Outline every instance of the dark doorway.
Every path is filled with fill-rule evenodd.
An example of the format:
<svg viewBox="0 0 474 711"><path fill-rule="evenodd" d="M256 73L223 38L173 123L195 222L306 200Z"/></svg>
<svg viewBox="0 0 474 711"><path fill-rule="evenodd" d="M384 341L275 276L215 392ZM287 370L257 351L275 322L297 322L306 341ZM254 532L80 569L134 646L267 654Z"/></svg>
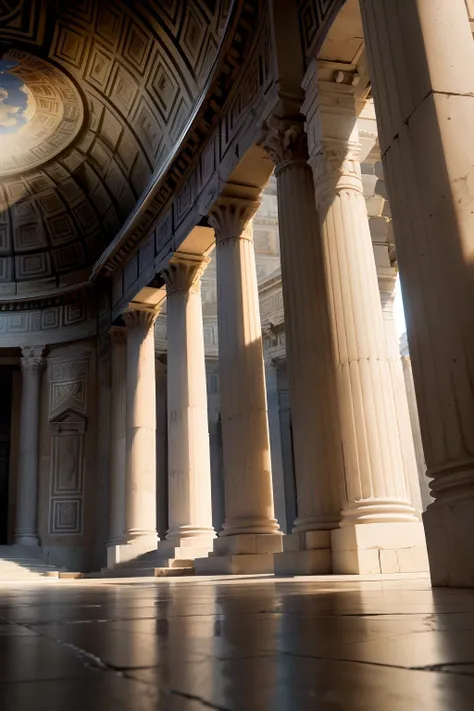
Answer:
<svg viewBox="0 0 474 711"><path fill-rule="evenodd" d="M8 541L9 475L10 451L11 411L12 403L12 368L0 367L0 545L6 545Z"/></svg>

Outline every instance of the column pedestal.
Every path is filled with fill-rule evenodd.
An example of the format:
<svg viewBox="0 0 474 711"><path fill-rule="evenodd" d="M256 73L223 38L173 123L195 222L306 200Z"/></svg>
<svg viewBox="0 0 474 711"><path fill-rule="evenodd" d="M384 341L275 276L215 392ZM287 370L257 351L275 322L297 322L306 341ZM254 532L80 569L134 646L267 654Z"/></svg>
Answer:
<svg viewBox="0 0 474 711"><path fill-rule="evenodd" d="M345 574L385 573L426 571L428 566L422 526L410 500L405 473L401 442L374 257L359 163L359 145L354 92L350 75L346 83L335 83L333 66L313 63L305 76L304 86L306 98L302 109L307 118L310 161L313 170L316 201L321 231L331 323L344 468L344 502L339 530L331 530L333 572Z"/></svg>
<svg viewBox="0 0 474 711"><path fill-rule="evenodd" d="M273 553L281 550L282 538L274 513L264 367L256 269L251 219L259 204L238 198L221 198L211 212L209 220L216 233L219 347L219 361L226 515L225 522L209 558L196 560L196 573L211 574L273 572Z"/></svg>

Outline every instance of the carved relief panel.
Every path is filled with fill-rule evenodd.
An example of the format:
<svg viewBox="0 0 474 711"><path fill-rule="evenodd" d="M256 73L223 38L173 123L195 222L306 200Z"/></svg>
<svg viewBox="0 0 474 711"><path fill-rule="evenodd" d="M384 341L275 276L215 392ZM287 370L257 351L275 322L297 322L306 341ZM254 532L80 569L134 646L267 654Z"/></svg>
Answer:
<svg viewBox="0 0 474 711"><path fill-rule="evenodd" d="M54 535L83 535L84 493L84 440L87 424L86 410L87 404L87 390L89 363L88 358L78 360L59 360L50 364L49 416L51 439L51 452L49 506L49 534Z"/></svg>

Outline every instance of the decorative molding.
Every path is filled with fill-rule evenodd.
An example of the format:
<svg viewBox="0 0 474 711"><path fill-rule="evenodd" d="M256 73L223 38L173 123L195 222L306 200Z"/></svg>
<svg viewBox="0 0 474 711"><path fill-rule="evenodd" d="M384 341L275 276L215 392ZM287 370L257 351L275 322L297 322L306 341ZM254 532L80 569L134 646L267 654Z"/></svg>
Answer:
<svg viewBox="0 0 474 711"><path fill-rule="evenodd" d="M266 150L276 167L276 175L285 166L294 163L307 163L308 159L308 150L307 137L304 128L303 117L301 117L301 122L296 123L289 120L279 119L273 116L269 121L264 123L262 127L262 132L258 142Z"/></svg>
<svg viewBox="0 0 474 711"><path fill-rule="evenodd" d="M87 419L83 414L71 408L67 408L50 420L52 437L51 460L49 533L53 535L82 535L83 531L84 466L84 437L87 425Z"/></svg>
<svg viewBox="0 0 474 711"><path fill-rule="evenodd" d="M127 330L132 330L139 329L144 330L147 332L153 327L158 315L157 311L146 307L142 308L133 306L124 312L123 316Z"/></svg>
<svg viewBox="0 0 474 711"><path fill-rule="evenodd" d="M44 346L30 346L22 349L21 368L23 372L30 371L41 372L45 365L44 350L45 352Z"/></svg>
<svg viewBox="0 0 474 711"><path fill-rule="evenodd" d="M74 409L74 411L85 414L87 410L87 387L89 367L89 360L87 358L79 360L58 360L48 359L50 390L49 413L50 420L67 409Z"/></svg>
<svg viewBox="0 0 474 711"><path fill-rule="evenodd" d="M211 259L190 254L175 253L170 260L168 267L160 273L166 284L168 296L180 292L187 292L191 291L197 293L200 291L200 280Z"/></svg>
<svg viewBox="0 0 474 711"><path fill-rule="evenodd" d="M351 144L347 142L328 139L324 139L319 142L310 158L309 162L313 169L313 173L316 195L318 203L329 194L333 195L335 190L344 190L351 189L363 194L363 189L359 157L360 149L359 144Z"/></svg>
<svg viewBox="0 0 474 711"><path fill-rule="evenodd" d="M192 172L204 155L209 160L209 154L202 150L204 143L210 144L212 133L222 119L222 125L216 136L221 133L221 145L226 149L239 126L241 119L271 76L268 35L266 43L261 43L262 34L254 34L253 27L268 28L262 0L249 3L244 0L234 0L229 13L227 25L214 67L213 73L195 106L194 112L176 143L176 149L171 151L167 162L154 173L142 196L114 240L105 251L94 267L91 278L95 280L101 275L111 275L135 248L139 241L149 235L176 195L182 190L179 219L183 219L183 205L188 213L190 206L196 204L196 187L201 184L201 180L193 182ZM245 79L239 91L235 91L235 81L239 74ZM248 56L252 60L247 73L243 72ZM193 194L189 195L189 184L193 184ZM226 103L228 107L227 113L223 111ZM202 173L199 165L197 173ZM259 52L254 51L258 46Z"/></svg>
<svg viewBox="0 0 474 711"><path fill-rule="evenodd" d="M251 221L255 213L258 209L260 205L260 201L253 201L237 198L220 197L212 208L209 214L208 219L209 225L214 229L217 243L233 239L245 239L253 241L251 225Z"/></svg>
<svg viewBox="0 0 474 711"><path fill-rule="evenodd" d="M346 0L298 0L299 4L299 14L300 30L303 43L303 50L308 61L317 55L337 13L343 5Z"/></svg>

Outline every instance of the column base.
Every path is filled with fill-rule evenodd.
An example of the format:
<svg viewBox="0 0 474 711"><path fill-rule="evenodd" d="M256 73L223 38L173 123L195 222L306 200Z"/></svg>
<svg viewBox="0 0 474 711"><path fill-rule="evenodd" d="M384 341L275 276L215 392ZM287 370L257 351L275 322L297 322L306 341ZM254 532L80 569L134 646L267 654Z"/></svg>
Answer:
<svg viewBox="0 0 474 711"><path fill-rule="evenodd" d="M136 539L127 543L111 545L107 547L107 569L108 569L123 563L127 563L149 552L157 550L158 542L157 537L151 538Z"/></svg>
<svg viewBox="0 0 474 711"><path fill-rule="evenodd" d="M419 522L408 523L401 522L397 523L376 523L356 524L331 531L331 536L333 571L336 574L368 575L394 573L428 572L429 568L423 525Z"/></svg>
<svg viewBox="0 0 474 711"><path fill-rule="evenodd" d="M283 552L274 555L274 575L307 575L328 574L332 573L331 544L330 531L322 530L316 530L300 533L296 532L283 537Z"/></svg>
<svg viewBox="0 0 474 711"><path fill-rule="evenodd" d="M25 534L21 534L15 536L14 544L24 546L36 546L36 547L40 545L39 539L37 536Z"/></svg>
<svg viewBox="0 0 474 711"><path fill-rule="evenodd" d="M433 503L429 505L423 516L430 566L431 581L433 586L474 588L474 499L453 503Z"/></svg>
<svg viewBox="0 0 474 711"><path fill-rule="evenodd" d="M155 558L157 567L169 567L173 561L176 565L180 562L186 562L189 566L197 558L201 558L205 557L212 552L215 536L201 536L193 538L174 538L171 540L160 541Z"/></svg>
<svg viewBox="0 0 474 711"><path fill-rule="evenodd" d="M199 558L195 560L195 573L207 575L274 573L274 553L282 552L282 539L284 535L280 532L272 534L240 534L220 537L214 540L213 550L208 558Z"/></svg>

